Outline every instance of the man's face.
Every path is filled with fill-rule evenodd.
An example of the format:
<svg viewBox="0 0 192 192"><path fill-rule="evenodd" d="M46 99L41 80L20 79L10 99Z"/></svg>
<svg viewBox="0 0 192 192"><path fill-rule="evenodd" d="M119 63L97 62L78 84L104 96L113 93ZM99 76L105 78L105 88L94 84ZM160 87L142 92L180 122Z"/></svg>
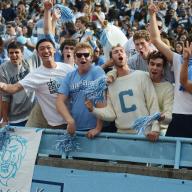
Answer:
<svg viewBox="0 0 192 192"><path fill-rule="evenodd" d="M84 25L80 20L76 20L75 26L77 30L81 30L84 26Z"/></svg>
<svg viewBox="0 0 192 192"><path fill-rule="evenodd" d="M163 59L161 58L157 58L155 59L150 59L148 67L150 77L153 82L157 83L161 82L161 80L163 76Z"/></svg>
<svg viewBox="0 0 192 192"><path fill-rule="evenodd" d="M10 48L8 51L8 53L10 60L12 64L17 65L21 64L23 58L23 54L21 50L19 49Z"/></svg>
<svg viewBox="0 0 192 192"><path fill-rule="evenodd" d="M38 54L42 60L44 62L53 61L54 59L55 49L51 43L49 42L44 42L40 43L40 44L37 51L38 53Z"/></svg>
<svg viewBox="0 0 192 192"><path fill-rule="evenodd" d="M97 6L99 5L95 6L95 10L96 12L100 12L101 10L101 6Z"/></svg>
<svg viewBox="0 0 192 192"><path fill-rule="evenodd" d="M138 39L134 41L135 47L136 49L143 58L146 59L150 51L150 47L148 46L150 46L150 42L147 41L143 38L139 39Z"/></svg>
<svg viewBox="0 0 192 192"><path fill-rule="evenodd" d="M73 59L74 57L74 48L76 47L69 45L65 45L63 49L63 53L62 51L64 59L64 60L69 59Z"/></svg>
<svg viewBox="0 0 192 192"><path fill-rule="evenodd" d="M176 52L181 54L183 50L183 49L182 45L178 43L179 44L176 44L175 48Z"/></svg>
<svg viewBox="0 0 192 192"><path fill-rule="evenodd" d="M21 4L17 6L17 11L18 13L22 13L25 12L25 6L22 4Z"/></svg>
<svg viewBox="0 0 192 192"><path fill-rule="evenodd" d="M75 62L78 66L79 71L83 72L87 72L91 66L92 62L92 57L90 53L90 50L87 48L83 48L81 49L80 49L76 52L75 57Z"/></svg>
<svg viewBox="0 0 192 192"><path fill-rule="evenodd" d="M15 33L15 27L14 27L11 25L7 25L6 28L6 33L9 35L14 35Z"/></svg>
<svg viewBox="0 0 192 192"><path fill-rule="evenodd" d="M83 9L84 14L85 13L89 13L90 9L89 5L87 4L86 3Z"/></svg>
<svg viewBox="0 0 192 192"><path fill-rule="evenodd" d="M97 59L100 55L100 49L97 47L94 51L94 59Z"/></svg>
<svg viewBox="0 0 192 192"><path fill-rule="evenodd" d="M127 65L127 59L126 54L124 48L119 46L120 47L115 47L112 51L112 58L114 62L114 64L115 66L120 68L124 66L126 63Z"/></svg>

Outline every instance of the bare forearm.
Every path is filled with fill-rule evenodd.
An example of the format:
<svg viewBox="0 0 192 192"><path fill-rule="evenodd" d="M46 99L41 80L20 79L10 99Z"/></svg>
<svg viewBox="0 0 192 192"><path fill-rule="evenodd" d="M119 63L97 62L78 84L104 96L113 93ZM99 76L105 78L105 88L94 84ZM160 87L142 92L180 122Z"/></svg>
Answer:
<svg viewBox="0 0 192 192"><path fill-rule="evenodd" d="M8 122L9 120L8 116L9 112L9 108L10 104L8 102L4 101L2 101L2 114L3 122Z"/></svg>
<svg viewBox="0 0 192 192"><path fill-rule="evenodd" d="M46 10L45 8L44 15L44 32L45 34L49 34L52 33L52 26L51 15L51 11L50 10Z"/></svg>
<svg viewBox="0 0 192 192"><path fill-rule="evenodd" d="M74 120L69 111L64 101L63 102L62 96L58 96L58 97L56 101L56 106L57 110L64 119L65 119L68 124L72 122L74 122Z"/></svg>
<svg viewBox="0 0 192 192"><path fill-rule="evenodd" d="M184 62L181 66L180 77L180 81L182 85L185 85L187 83L188 79L188 63L189 61L188 60L184 60Z"/></svg>
<svg viewBox="0 0 192 192"><path fill-rule="evenodd" d="M56 35L55 34L56 29L55 31L56 28L56 22L57 22L54 18L52 21L52 34Z"/></svg>
<svg viewBox="0 0 192 192"><path fill-rule="evenodd" d="M155 43L161 40L160 34L157 24L156 13L153 13L150 18L150 37L152 42Z"/></svg>
<svg viewBox="0 0 192 192"><path fill-rule="evenodd" d="M11 94L13 94L23 89L22 85L18 83L14 84L12 84L0 83L0 91Z"/></svg>
<svg viewBox="0 0 192 192"><path fill-rule="evenodd" d="M158 50L159 51L165 56L170 63L172 63L173 59L173 53L170 48L170 47L167 46L161 39L160 32L158 28L156 16L156 12L150 12L150 27L149 29L150 33L150 37L151 41L155 46Z"/></svg>
<svg viewBox="0 0 192 192"><path fill-rule="evenodd" d="M103 125L103 121L101 119L97 119L96 129L97 128L100 132L102 129Z"/></svg>
<svg viewBox="0 0 192 192"><path fill-rule="evenodd" d="M180 76L180 83L182 84L186 91L190 92L191 94L192 92L192 81L188 80L188 62L189 62L188 60L184 60L184 62L181 67Z"/></svg>

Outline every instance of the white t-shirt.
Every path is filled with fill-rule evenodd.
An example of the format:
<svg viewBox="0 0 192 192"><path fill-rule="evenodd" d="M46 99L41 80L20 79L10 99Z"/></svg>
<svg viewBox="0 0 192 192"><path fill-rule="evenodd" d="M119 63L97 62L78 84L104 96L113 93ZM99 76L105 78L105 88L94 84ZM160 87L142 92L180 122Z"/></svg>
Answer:
<svg viewBox="0 0 192 192"><path fill-rule="evenodd" d="M26 89L32 90L34 91L42 110L44 116L48 122L49 125L53 126L57 126L66 123L62 116L58 113L56 109L56 105L57 89L59 88L60 84L60 79L62 79L67 73L72 71L74 69L68 64L63 63L59 62L56 62L57 66L56 68L47 68L42 65L38 68L36 69L32 72L28 74L25 78L18 82Z"/></svg>
<svg viewBox="0 0 192 192"><path fill-rule="evenodd" d="M182 58L181 55L177 54L178 53L173 53L173 67L175 79L174 99L173 109L173 113L180 114L192 114L192 95L190 93L180 90L181 86L180 81L180 71L182 62Z"/></svg>

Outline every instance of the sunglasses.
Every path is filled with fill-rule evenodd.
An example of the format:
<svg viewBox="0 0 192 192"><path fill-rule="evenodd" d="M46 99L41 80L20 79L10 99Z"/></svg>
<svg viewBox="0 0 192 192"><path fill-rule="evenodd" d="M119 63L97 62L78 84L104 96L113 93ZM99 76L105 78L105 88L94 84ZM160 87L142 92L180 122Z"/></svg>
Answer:
<svg viewBox="0 0 192 192"><path fill-rule="evenodd" d="M81 58L83 55L86 59L87 58L90 56L90 53L76 53L77 58Z"/></svg>

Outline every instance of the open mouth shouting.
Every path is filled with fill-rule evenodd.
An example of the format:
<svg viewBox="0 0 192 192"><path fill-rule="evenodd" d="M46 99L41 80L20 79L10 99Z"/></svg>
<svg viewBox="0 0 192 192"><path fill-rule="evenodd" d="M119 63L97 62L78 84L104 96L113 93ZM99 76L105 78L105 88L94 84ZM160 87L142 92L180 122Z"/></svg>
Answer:
<svg viewBox="0 0 192 192"><path fill-rule="evenodd" d="M139 51L139 52L141 55L142 57L144 54L144 52L143 51Z"/></svg>
<svg viewBox="0 0 192 192"><path fill-rule="evenodd" d="M117 59L119 59L119 61L123 61L123 57L121 56Z"/></svg>
<svg viewBox="0 0 192 192"><path fill-rule="evenodd" d="M158 73L154 71L150 73L153 75L156 75Z"/></svg>
<svg viewBox="0 0 192 192"><path fill-rule="evenodd" d="M86 61L81 61L80 64L86 64Z"/></svg>

